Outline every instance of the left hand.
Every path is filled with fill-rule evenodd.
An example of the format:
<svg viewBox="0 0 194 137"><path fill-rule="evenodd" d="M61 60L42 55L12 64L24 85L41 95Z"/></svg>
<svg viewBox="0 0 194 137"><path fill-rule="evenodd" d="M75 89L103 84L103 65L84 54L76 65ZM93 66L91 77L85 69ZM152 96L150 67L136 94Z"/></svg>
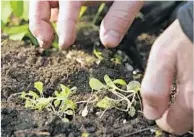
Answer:
<svg viewBox="0 0 194 137"><path fill-rule="evenodd" d="M194 81L193 77L194 61L194 46L182 30L178 20L175 20L163 33L155 42L152 47L150 54L146 71L144 78L142 82L141 93L143 101L144 111L144 116L149 119L155 120L159 127L168 132L173 133L180 135L185 133L193 128L194 118L193 120L194 108ZM175 76L176 74L177 94L174 102L169 108L169 97L171 89L171 85Z"/></svg>

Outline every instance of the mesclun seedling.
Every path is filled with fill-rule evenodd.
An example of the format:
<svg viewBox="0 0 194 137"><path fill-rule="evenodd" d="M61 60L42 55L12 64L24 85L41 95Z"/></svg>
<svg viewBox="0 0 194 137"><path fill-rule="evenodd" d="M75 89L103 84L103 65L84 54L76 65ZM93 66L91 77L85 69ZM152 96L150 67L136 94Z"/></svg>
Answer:
<svg viewBox="0 0 194 137"><path fill-rule="evenodd" d="M76 104L71 100L68 98L75 92L76 88L75 87L70 89L64 85L61 84L60 87L61 87L61 91L55 91L55 96L53 97L44 97L43 92L43 83L41 82L36 82L35 81L34 86L39 93L37 95L37 93L33 91L25 92L24 91L22 92L20 97L25 100L25 107L28 108L37 110L41 110L45 109L52 112L56 115L60 117L65 122L66 122L69 120L64 116L69 115L74 115L75 113Z"/></svg>
<svg viewBox="0 0 194 137"><path fill-rule="evenodd" d="M104 78L104 80L106 84L103 84L102 82L95 78L90 78L89 84L93 91L97 91L95 92L94 92L92 97L91 97L92 99L94 95L95 96L98 98L102 92L109 92L116 96L115 98L110 98L112 97L105 96L101 99L98 99L96 105L98 107L105 110L113 108L115 108L122 111L128 112L128 114L132 117L135 115L136 111L134 105L136 104L137 98L141 102L138 92L140 89L140 83L137 81L132 81L127 84L123 79L119 79L113 80L107 75L105 75ZM121 102L125 102L125 107L124 109L122 104L121 106ZM90 99L89 101L91 101ZM140 104L141 106L141 103Z"/></svg>
<svg viewBox="0 0 194 137"><path fill-rule="evenodd" d="M102 52L101 52L94 47L93 52L93 53L99 60L103 60L105 58L102 56Z"/></svg>

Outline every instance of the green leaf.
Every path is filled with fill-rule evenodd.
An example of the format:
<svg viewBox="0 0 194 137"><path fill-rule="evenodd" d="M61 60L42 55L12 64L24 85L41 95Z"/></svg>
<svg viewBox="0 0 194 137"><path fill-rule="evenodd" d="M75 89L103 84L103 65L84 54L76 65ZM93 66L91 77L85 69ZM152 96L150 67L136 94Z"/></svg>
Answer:
<svg viewBox="0 0 194 137"><path fill-rule="evenodd" d="M7 34L10 35L26 32L27 34L28 30L28 24L23 25L11 27L5 27L3 31L5 31L3 32Z"/></svg>
<svg viewBox="0 0 194 137"><path fill-rule="evenodd" d="M65 118L64 118L61 120L65 123L68 123L69 121L69 119Z"/></svg>
<svg viewBox="0 0 194 137"><path fill-rule="evenodd" d="M98 79L94 78L90 78L89 83L90 87L95 90L99 90L105 87L104 84L101 83Z"/></svg>
<svg viewBox="0 0 194 137"><path fill-rule="evenodd" d="M54 106L57 107L59 106L61 101L59 100L55 100L54 102Z"/></svg>
<svg viewBox="0 0 194 137"><path fill-rule="evenodd" d="M79 18L81 18L85 12L86 12L87 8L86 6L82 6L79 14Z"/></svg>
<svg viewBox="0 0 194 137"><path fill-rule="evenodd" d="M9 39L12 40L22 40L26 34L28 32L20 32L22 33L13 34L9 36Z"/></svg>
<svg viewBox="0 0 194 137"><path fill-rule="evenodd" d="M141 84L137 81L132 81L130 82L129 82L127 86L127 90L130 91L138 92L140 90Z"/></svg>
<svg viewBox="0 0 194 137"><path fill-rule="evenodd" d="M66 107L66 109L70 109L74 110L76 107L75 101L74 103L72 100L67 100L65 101Z"/></svg>
<svg viewBox="0 0 194 137"><path fill-rule="evenodd" d="M60 97L60 93L57 91L54 92L56 97Z"/></svg>
<svg viewBox="0 0 194 137"><path fill-rule="evenodd" d="M66 109L65 114L70 115L74 115L74 112L71 110L67 110Z"/></svg>
<svg viewBox="0 0 194 137"><path fill-rule="evenodd" d="M94 48L93 53L99 60L103 60L104 59L102 55L102 52L101 52L96 49L95 50Z"/></svg>
<svg viewBox="0 0 194 137"><path fill-rule="evenodd" d="M123 79L117 79L113 81L114 84L118 84L124 86L128 85L127 84Z"/></svg>
<svg viewBox="0 0 194 137"><path fill-rule="evenodd" d="M39 45L37 40L36 39L28 29L28 33L27 31L26 35L36 47L37 46Z"/></svg>
<svg viewBox="0 0 194 137"><path fill-rule="evenodd" d="M1 29L2 31L5 27L5 24L1 19Z"/></svg>
<svg viewBox="0 0 194 137"><path fill-rule="evenodd" d="M26 92L23 91L20 97L23 99L27 98L26 97Z"/></svg>
<svg viewBox="0 0 194 137"><path fill-rule="evenodd" d="M136 113L136 112L135 108L132 106L131 105L129 112L128 110L128 114L132 117L134 117Z"/></svg>
<svg viewBox="0 0 194 137"><path fill-rule="evenodd" d="M117 87L115 85L108 75L105 75L104 78L105 83L106 81L107 86L108 86L114 89Z"/></svg>
<svg viewBox="0 0 194 137"><path fill-rule="evenodd" d="M32 101L28 100L26 100L25 103L25 108L29 108L34 109L34 106Z"/></svg>
<svg viewBox="0 0 194 137"><path fill-rule="evenodd" d="M85 132L83 133L82 133L81 137L89 137L89 133Z"/></svg>
<svg viewBox="0 0 194 137"><path fill-rule="evenodd" d="M32 96L34 100L35 99L41 98L38 96L40 95L36 95L38 94L33 91L29 91L28 95Z"/></svg>
<svg viewBox="0 0 194 137"><path fill-rule="evenodd" d="M36 108L36 109L41 110L45 108L49 105L50 101L54 98L48 97L50 98L41 98L37 99Z"/></svg>
<svg viewBox="0 0 194 137"><path fill-rule="evenodd" d="M60 86L62 90L60 93L57 91L55 91L55 96L59 98L57 99L63 100L68 98L72 93L70 89L64 85L62 84L60 84Z"/></svg>
<svg viewBox="0 0 194 137"><path fill-rule="evenodd" d="M29 1L23 1L23 11L22 18L27 21L28 21L29 17L28 18L29 12Z"/></svg>
<svg viewBox="0 0 194 137"><path fill-rule="evenodd" d="M7 23L12 12L12 7L11 9L10 1L1 1L1 20L6 24Z"/></svg>
<svg viewBox="0 0 194 137"><path fill-rule="evenodd" d="M10 1L11 7L13 11L14 14L19 17L22 16L23 12L23 1Z"/></svg>
<svg viewBox="0 0 194 137"><path fill-rule="evenodd" d="M96 106L103 109L106 109L114 107L114 103L112 101L109 97L105 96L103 99L97 102Z"/></svg>
<svg viewBox="0 0 194 137"><path fill-rule="evenodd" d="M34 83L34 87L39 91L40 95L43 95L43 83L39 81Z"/></svg>

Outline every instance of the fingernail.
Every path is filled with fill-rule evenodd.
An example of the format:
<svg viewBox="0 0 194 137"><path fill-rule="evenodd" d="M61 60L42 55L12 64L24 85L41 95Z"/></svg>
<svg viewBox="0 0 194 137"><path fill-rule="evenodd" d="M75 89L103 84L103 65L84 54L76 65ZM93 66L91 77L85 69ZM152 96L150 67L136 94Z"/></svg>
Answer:
<svg viewBox="0 0 194 137"><path fill-rule="evenodd" d="M37 38L37 42L38 41L40 47L43 47L44 46L44 42L39 38Z"/></svg>
<svg viewBox="0 0 194 137"><path fill-rule="evenodd" d="M119 44L121 40L121 36L120 33L114 30L109 30L106 34L105 32L104 39L106 42L106 43L110 44L107 46L115 47Z"/></svg>
<svg viewBox="0 0 194 137"><path fill-rule="evenodd" d="M143 112L145 117L150 120L154 120L160 118L161 117L157 109L152 107L148 105L145 105L144 108Z"/></svg>

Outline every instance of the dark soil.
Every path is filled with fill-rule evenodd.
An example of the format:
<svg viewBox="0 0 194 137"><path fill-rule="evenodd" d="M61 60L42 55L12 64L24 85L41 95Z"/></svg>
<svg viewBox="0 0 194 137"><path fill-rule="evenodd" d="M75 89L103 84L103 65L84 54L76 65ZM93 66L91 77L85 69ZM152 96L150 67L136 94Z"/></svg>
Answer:
<svg viewBox="0 0 194 137"><path fill-rule="evenodd" d="M135 117L131 117L126 113L113 109L106 112L100 120L99 114L103 111L95 108L90 110L88 115L84 118L79 114L79 110L84 106L79 105L77 109L75 118L71 122L67 123L62 122L61 119L46 111L38 111L26 109L23 106L23 102L16 96L7 101L8 97L13 94L18 92L32 90L34 82L41 81L44 83L44 94L50 96L54 90L59 89L59 84L63 84L71 87L76 86L78 89L76 94L77 100L87 99L91 91L88 83L91 76L95 77L102 80L105 74L107 74L113 79L120 78L124 79L128 82L134 79L133 70L126 69L126 62L132 65L130 59L120 64L116 64L109 59L113 57L116 51L103 48L104 47L99 46L98 32L91 29L86 29L86 31L81 31L78 35L78 39L75 45L69 51L56 51L56 49L51 49L47 51L42 51L38 48L21 41L11 41L6 39L2 39L1 73L2 77L1 97L2 101L1 108L1 131L2 137L78 137L82 135L82 133L87 132L92 137L117 137L140 136L155 136L155 133L146 128L156 129L157 127L153 121L147 121L139 111ZM137 46L138 46L145 61L146 60L152 43L155 38L155 34L144 34L139 36L136 42ZM98 60L92 53L93 47L95 44L103 53L105 59L98 64ZM163 132L161 136L174 136ZM134 132L140 132L135 134L129 135Z"/></svg>

